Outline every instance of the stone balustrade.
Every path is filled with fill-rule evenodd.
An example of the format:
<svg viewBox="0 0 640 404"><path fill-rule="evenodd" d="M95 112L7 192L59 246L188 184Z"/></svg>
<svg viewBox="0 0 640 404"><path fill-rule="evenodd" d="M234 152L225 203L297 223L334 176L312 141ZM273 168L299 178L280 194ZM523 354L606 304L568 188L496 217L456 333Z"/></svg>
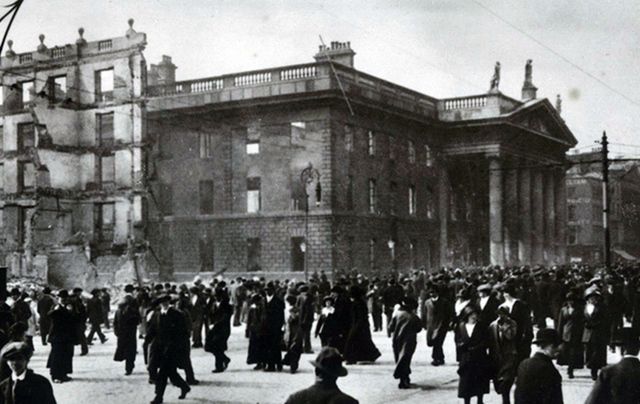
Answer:
<svg viewBox="0 0 640 404"><path fill-rule="evenodd" d="M481 108L485 106L487 102L487 95L477 95L475 96L461 97L442 100L442 109L447 110L461 109L476 108Z"/></svg>

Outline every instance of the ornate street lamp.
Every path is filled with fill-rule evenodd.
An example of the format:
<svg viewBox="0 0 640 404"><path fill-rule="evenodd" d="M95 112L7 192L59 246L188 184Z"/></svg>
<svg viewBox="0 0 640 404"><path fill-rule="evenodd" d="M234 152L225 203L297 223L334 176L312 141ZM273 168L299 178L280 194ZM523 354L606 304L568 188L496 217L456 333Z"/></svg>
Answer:
<svg viewBox="0 0 640 404"><path fill-rule="evenodd" d="M320 206L322 194L322 191L320 181L320 172L314 168L311 162L309 162L307 167L303 169L300 175L300 182L304 191L305 201L305 237L304 242L300 245L301 250L304 254L304 269L305 281L308 281L308 253L310 249L310 244L308 241L308 227L309 205L309 195L307 191L307 186L311 184L315 180L317 183L315 191L316 193L316 206Z"/></svg>

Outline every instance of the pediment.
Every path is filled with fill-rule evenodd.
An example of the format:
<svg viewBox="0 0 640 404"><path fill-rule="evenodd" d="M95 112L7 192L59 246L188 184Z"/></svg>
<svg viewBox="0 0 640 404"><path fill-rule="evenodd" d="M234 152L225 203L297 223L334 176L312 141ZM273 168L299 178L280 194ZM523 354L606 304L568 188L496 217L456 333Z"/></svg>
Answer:
<svg viewBox="0 0 640 404"><path fill-rule="evenodd" d="M577 141L560 116L546 99L538 102L532 105L525 105L513 114L510 118L511 123L526 129L567 144L572 148L577 142Z"/></svg>

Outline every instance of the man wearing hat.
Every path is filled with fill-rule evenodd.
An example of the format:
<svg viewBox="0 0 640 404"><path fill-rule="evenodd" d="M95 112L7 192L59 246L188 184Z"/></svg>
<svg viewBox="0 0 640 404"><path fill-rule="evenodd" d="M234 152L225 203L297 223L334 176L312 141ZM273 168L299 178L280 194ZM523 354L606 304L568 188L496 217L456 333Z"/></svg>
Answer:
<svg viewBox="0 0 640 404"><path fill-rule="evenodd" d="M497 312L500 303L496 297L492 293L492 286L486 282L477 287L478 297L476 305L480 310L479 315L479 322L484 324L487 326L493 322L498 317Z"/></svg>
<svg viewBox="0 0 640 404"><path fill-rule="evenodd" d="M607 364L607 348L610 338L610 323L606 309L602 303L602 296L599 288L595 284L585 290L585 298L587 302L584 309L584 329L582 337L582 341L585 345L586 359L586 365L591 371L591 376L594 381L596 380L598 371Z"/></svg>
<svg viewBox="0 0 640 404"><path fill-rule="evenodd" d="M76 330L77 324L73 306L69 299L69 293L65 290L61 290L58 294L59 301L49 314L51 321L51 326L48 339L51 345L51 349L46 366L50 369L50 374L54 383L60 383L72 380L67 374L71 374L73 369L72 365L74 350L74 346L77 340L77 334Z"/></svg>
<svg viewBox="0 0 640 404"><path fill-rule="evenodd" d="M358 404L357 400L341 391L338 387L336 383L337 378L346 376L348 372L346 368L342 365L343 359L341 355L335 348L329 347L324 347L318 355L315 361L310 361L315 368L316 382L310 387L299 391L289 396L284 404L320 404L329 403L352 404Z"/></svg>
<svg viewBox="0 0 640 404"><path fill-rule="evenodd" d="M265 371L281 371L282 367L281 344L285 319L285 303L277 296L274 283L270 282L265 286L265 309L264 316L261 328L261 333L263 338L265 351Z"/></svg>
<svg viewBox="0 0 640 404"><path fill-rule="evenodd" d="M640 350L640 341L636 332L631 328L623 328L619 330L617 338L614 339L613 343L621 347L622 359L617 364L608 366L602 369L585 404L607 404L640 403L640 361L637 356Z"/></svg>
<svg viewBox="0 0 640 404"><path fill-rule="evenodd" d="M432 347L432 360L431 365L438 366L445 364L445 358L443 348L443 344L452 319L454 314L452 305L444 296L440 296L442 290L438 285L434 285L429 292L429 298L425 301L421 310L423 325L426 330L426 338L427 346Z"/></svg>
<svg viewBox="0 0 640 404"><path fill-rule="evenodd" d="M137 338L136 334L138 325L142 319L138 303L132 294L134 289L132 285L126 285L124 289L125 294L116 311L114 319L114 330L117 340L116 350L114 356L114 361L125 361L125 375L131 375L134 368L137 349Z"/></svg>
<svg viewBox="0 0 640 404"><path fill-rule="evenodd" d="M563 404L562 387L561 389L562 378L560 374L553 364L552 360L557 356L558 348L561 341L559 334L555 329L544 328L539 330L533 343L539 347L537 352L531 357L521 362L518 368L515 395L515 404Z"/></svg>
<svg viewBox="0 0 640 404"><path fill-rule="evenodd" d="M313 353L311 346L310 333L311 335L311 329L314 319L314 296L312 296L308 285L304 284L298 287L297 307L298 307L300 322L299 321L300 327L303 333L303 347L304 353Z"/></svg>
<svg viewBox="0 0 640 404"><path fill-rule="evenodd" d="M55 301L51 295L51 289L48 287L44 287L42 291L42 296L38 299L37 308L37 312L39 316L39 325L40 333L43 345L47 345L47 336L51 325L51 321L49 317L49 313L54 306L55 305Z"/></svg>
<svg viewBox="0 0 640 404"><path fill-rule="evenodd" d="M410 388L411 361L417 345L417 334L423 329L421 319L415 313L418 303L413 297L405 297L401 303L400 307L394 314L388 328L392 336L392 344L396 366L393 375L395 379L399 379L399 389L405 389Z"/></svg>
<svg viewBox="0 0 640 404"><path fill-rule="evenodd" d="M77 287L72 290L72 294L70 301L73 306L76 323L75 327L77 335L76 345L81 345L81 351L80 356L88 355L88 345L85 333L86 329L87 313L86 307L83 301L82 295L83 289L78 287Z"/></svg>
<svg viewBox="0 0 640 404"><path fill-rule="evenodd" d="M96 288L91 291L92 296L87 303L87 315L91 326L89 334L87 336L87 341L88 345L93 345L93 339L96 332L102 344L103 344L108 340L103 333L100 326L104 319L103 307L100 298L100 290Z"/></svg>
<svg viewBox="0 0 640 404"><path fill-rule="evenodd" d="M0 404L56 404L56 402L50 382L44 377L35 373L27 367L33 351L25 342L11 342L3 347L0 351L0 358L7 363L11 371L11 376L7 378L0 383Z"/></svg>

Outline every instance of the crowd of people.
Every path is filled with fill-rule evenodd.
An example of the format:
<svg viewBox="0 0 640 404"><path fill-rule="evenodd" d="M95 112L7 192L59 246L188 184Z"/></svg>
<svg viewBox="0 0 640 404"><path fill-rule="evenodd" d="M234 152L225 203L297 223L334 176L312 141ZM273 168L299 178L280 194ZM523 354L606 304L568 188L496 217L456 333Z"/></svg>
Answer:
<svg viewBox="0 0 640 404"><path fill-rule="evenodd" d="M400 389L411 388L411 361L418 344L418 336L424 329L434 368L455 360L458 367L458 397L469 403L473 397L480 403L491 388L508 404L515 384L515 403L562 403L561 376L553 362L566 368L567 378L573 378L575 369L588 368L595 384L587 403L640 402L640 362L636 358L640 344L640 267L622 265L609 269L580 266L444 269L430 273L422 269L403 276L368 277L354 272L330 281L324 273L314 274L308 281L216 278L206 283L197 278L192 284L161 283L146 285L127 285L112 299L108 289L93 289L89 295L81 289L52 291L48 288L12 288L8 301L0 302L0 346L11 347L0 368L0 380L18 380L16 373L25 375L26 367L12 366L10 356L27 363L33 352L33 337L38 334L50 349L47 364L53 384L72 381L74 347L80 345L80 355L87 355L96 335L101 343L108 341L101 327L112 327L117 341L113 360L124 363L124 375L132 375L141 339L143 361L156 394L151 404L162 403L168 381L181 390L179 398L185 398L193 386L198 384L191 361L191 349L201 349L212 354L212 373L225 372L231 360L226 354L232 327L243 327L248 341L246 363L256 371L296 373L303 353L312 353L312 337L319 338L322 349L314 362L317 383L305 392L291 395L287 403L303 402L313 392L322 397L344 396L345 402L357 402L337 389L336 379L348 373L342 364L373 363L382 355L372 340L372 332L386 332L390 339L396 365L393 375ZM607 351L620 345L626 360L624 370L607 367ZM450 334L456 345L455 358L445 358L443 343ZM36 379L41 391L50 391L47 379ZM614 401L619 396L632 401Z"/></svg>

